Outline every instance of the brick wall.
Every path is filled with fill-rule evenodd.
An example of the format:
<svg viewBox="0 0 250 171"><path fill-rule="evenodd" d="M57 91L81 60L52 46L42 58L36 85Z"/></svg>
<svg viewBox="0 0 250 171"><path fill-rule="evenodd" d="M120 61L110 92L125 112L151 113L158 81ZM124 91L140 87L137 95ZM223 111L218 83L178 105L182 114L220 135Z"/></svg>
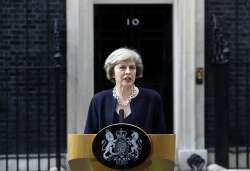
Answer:
<svg viewBox="0 0 250 171"><path fill-rule="evenodd" d="M66 114L66 71L65 59L66 57L66 33L65 0L17 0L13 1L5 0L1 0L0 5L0 102L0 153L19 153L54 152L57 144L57 140L60 136L61 147L65 152Z"/></svg>
<svg viewBox="0 0 250 171"><path fill-rule="evenodd" d="M216 128L216 118L220 115L225 115L225 117L228 121L227 130L224 131L227 135L228 141L230 147L246 147L250 139L250 131L249 127L250 117L249 113L250 109L250 28L250 0L225 0L221 1L215 0L206 0L206 18L205 16L206 25L205 29L206 35L205 47L206 51L206 88L205 92L206 96L205 112L206 116L206 148L215 147L217 137L216 136L217 129ZM227 103L227 109L223 110L227 113L218 113L216 109L220 104L216 106L216 98L218 98L217 92L219 79L225 79L226 85L221 91L225 92L227 97L223 98L227 101L221 103ZM225 76L224 78L219 78L217 71L224 67L226 69L222 71Z"/></svg>

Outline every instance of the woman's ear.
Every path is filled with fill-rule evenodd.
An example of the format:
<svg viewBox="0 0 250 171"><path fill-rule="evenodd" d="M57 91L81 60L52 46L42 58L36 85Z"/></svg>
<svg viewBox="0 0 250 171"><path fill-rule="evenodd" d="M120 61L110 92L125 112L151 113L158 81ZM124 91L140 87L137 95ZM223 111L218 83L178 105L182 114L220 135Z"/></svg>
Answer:
<svg viewBox="0 0 250 171"><path fill-rule="evenodd" d="M114 67L113 70L111 73L111 76L114 80L115 78L115 76Z"/></svg>
<svg viewBox="0 0 250 171"><path fill-rule="evenodd" d="M111 74L111 78L112 82L116 83L115 82L115 75L113 71Z"/></svg>

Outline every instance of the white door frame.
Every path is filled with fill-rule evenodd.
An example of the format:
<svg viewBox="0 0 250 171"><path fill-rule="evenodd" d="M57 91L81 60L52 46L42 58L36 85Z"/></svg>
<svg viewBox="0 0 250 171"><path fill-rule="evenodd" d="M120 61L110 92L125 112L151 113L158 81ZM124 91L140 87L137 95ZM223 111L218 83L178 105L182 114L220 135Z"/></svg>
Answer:
<svg viewBox="0 0 250 171"><path fill-rule="evenodd" d="M187 156L195 150L202 149L202 156L207 154L203 153L204 149L204 84L198 85L195 82L195 71L197 67L204 68L204 0L115 0L67 0L67 127L68 133L82 133L85 123L89 103L94 91L94 45L93 8L94 4L173 4L173 83L174 90L173 94L174 114L174 131L177 137L176 148L177 146L177 159L182 161L180 154L187 154ZM186 163L182 166L179 167L187 167Z"/></svg>

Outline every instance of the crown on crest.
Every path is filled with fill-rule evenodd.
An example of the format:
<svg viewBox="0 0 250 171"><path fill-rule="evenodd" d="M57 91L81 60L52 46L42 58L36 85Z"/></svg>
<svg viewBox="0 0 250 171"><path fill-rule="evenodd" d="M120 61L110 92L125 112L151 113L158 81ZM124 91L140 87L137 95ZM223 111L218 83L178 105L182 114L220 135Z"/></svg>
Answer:
<svg viewBox="0 0 250 171"><path fill-rule="evenodd" d="M127 133L126 131L122 130L122 128L119 129L121 130L116 131L116 134L117 138L122 138L126 137Z"/></svg>

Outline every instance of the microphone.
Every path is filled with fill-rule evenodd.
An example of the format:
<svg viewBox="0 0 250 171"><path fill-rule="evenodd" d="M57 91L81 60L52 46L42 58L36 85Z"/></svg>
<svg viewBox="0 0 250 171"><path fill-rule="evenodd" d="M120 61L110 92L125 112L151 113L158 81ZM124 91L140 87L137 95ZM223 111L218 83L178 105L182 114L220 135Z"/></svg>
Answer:
<svg viewBox="0 0 250 171"><path fill-rule="evenodd" d="M124 122L124 111L125 110L121 109L119 111L119 121L120 123Z"/></svg>

